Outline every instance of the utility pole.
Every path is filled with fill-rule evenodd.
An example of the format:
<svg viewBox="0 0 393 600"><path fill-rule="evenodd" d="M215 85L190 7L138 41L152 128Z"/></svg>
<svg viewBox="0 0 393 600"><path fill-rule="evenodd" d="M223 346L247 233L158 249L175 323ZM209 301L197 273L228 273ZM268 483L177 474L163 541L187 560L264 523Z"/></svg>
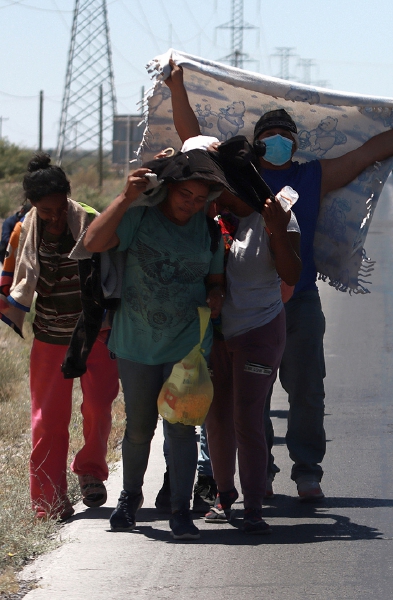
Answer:
<svg viewBox="0 0 393 600"><path fill-rule="evenodd" d="M127 115L126 137L126 151L125 166L125 170L126 178L127 180L128 176L130 168L130 146L131 120L130 115Z"/></svg>
<svg viewBox="0 0 393 600"><path fill-rule="evenodd" d="M143 117L144 105L145 88L143 85L141 88L141 113Z"/></svg>
<svg viewBox="0 0 393 600"><path fill-rule="evenodd" d="M8 120L10 119L8 118L6 118L2 116L0 116L0 140L3 139L2 136L2 127L3 121Z"/></svg>
<svg viewBox="0 0 393 600"><path fill-rule="evenodd" d="M39 97L39 138L38 149L41 153L43 146L43 92L41 89Z"/></svg>
<svg viewBox="0 0 393 600"><path fill-rule="evenodd" d="M99 146L98 161L99 184L99 188L102 189L103 181L103 87L104 86L100 85L99 90L99 141L98 148Z"/></svg>
<svg viewBox="0 0 393 600"><path fill-rule="evenodd" d="M112 137L113 119L116 113L116 102L106 0L75 0L72 29L59 131L57 151L57 163L67 160L68 165L79 159L75 154L81 152L85 154L110 153L112 146ZM96 109L97 103L97 90L102 86L102 113ZM78 128L77 147L74 148L76 123ZM97 146L97 141L102 138L102 151Z"/></svg>

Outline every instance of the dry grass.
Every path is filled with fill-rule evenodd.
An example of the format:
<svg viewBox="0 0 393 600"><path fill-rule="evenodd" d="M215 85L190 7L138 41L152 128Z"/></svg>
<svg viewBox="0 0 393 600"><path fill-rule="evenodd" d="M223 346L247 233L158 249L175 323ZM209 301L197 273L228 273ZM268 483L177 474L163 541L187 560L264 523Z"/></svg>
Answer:
<svg viewBox="0 0 393 600"><path fill-rule="evenodd" d="M53 548L61 541L58 535L61 525L54 521L36 521L30 508L29 487L30 419L30 404L28 379L29 355L32 338L31 327L28 323L24 332L27 337L24 341L2 323L0 327L0 476L1 480L0 493L0 595L16 593L19 589L17 573L28 561ZM120 394L113 404L113 422L108 451L108 462L116 462L120 456L120 444L124 429L124 412L122 396ZM79 380L75 380L73 400L74 406L70 432L69 465L82 444L82 419L80 411L81 395ZM77 477L69 471L69 495L73 504L80 499L80 494Z"/></svg>

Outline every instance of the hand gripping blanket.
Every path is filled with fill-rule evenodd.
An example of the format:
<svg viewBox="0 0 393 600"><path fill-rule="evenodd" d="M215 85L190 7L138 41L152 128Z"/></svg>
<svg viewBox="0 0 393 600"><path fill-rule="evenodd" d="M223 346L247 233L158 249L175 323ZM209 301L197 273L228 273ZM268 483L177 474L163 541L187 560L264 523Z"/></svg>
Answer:
<svg viewBox="0 0 393 600"><path fill-rule="evenodd" d="M251 142L256 121L265 112L283 107L294 119L298 127L299 148L294 157L300 162L316 159L334 158L358 147L374 135L393 127L393 99L352 95L273 78L206 60L171 49L167 53L152 60L147 67L156 83L146 94L144 103L146 127L139 154L143 161L152 159L154 154L169 146L179 151L181 143L173 124L170 91L163 81L170 71L169 57L183 67L185 84L191 105L199 121L201 133L225 141L236 135L245 135ZM356 293L367 293L374 262L366 257L364 243L381 190L393 166L393 158L368 168L350 184L327 195L322 202L314 242L314 257L320 279L327 281L338 290Z"/></svg>

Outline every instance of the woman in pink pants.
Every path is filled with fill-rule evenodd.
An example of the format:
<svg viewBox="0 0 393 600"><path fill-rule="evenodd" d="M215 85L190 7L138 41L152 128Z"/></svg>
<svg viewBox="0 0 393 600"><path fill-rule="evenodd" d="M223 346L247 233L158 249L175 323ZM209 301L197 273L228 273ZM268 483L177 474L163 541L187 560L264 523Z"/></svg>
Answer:
<svg viewBox="0 0 393 600"><path fill-rule="evenodd" d="M76 242L94 217L96 212L69 199L70 184L63 170L51 164L49 155L39 153L30 162L23 183L26 198L33 206L23 222L18 243L13 239L12 248L18 247L14 274L6 273L13 280L9 288L2 286L2 299L6 306L2 311L2 319L20 333L24 315L28 312L36 293L35 316L33 324L34 337L30 362L30 380L32 411L32 451L30 461L30 484L32 505L37 518L53 517L65 520L73 514L74 510L67 495L67 459L69 443L69 426L71 417L73 380L64 378L61 368L74 329L82 309L78 261L69 257ZM92 349L87 362L87 372L81 376L83 429L84 445L71 462L71 470L77 474L84 503L89 507L98 507L106 502L106 489L103 482L109 475L106 461L107 443L111 427L111 405L119 390L116 360L111 359L108 349L99 336Z"/></svg>

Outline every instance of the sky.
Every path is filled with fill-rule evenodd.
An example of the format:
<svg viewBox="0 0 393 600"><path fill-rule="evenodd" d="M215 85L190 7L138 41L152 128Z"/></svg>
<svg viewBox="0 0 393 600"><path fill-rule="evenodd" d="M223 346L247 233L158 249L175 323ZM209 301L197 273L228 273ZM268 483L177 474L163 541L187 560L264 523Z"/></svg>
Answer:
<svg viewBox="0 0 393 600"><path fill-rule="evenodd" d="M272 76L279 76L281 69L278 48L290 48L288 74L290 79L301 82L309 75L311 84L345 92L393 98L393 37L391 31L393 20L393 2L389 0L294 0L243 0L243 16L246 27L243 33L243 52L249 56L243 68ZM44 91L43 145L45 149L55 148L57 143L75 0L0 0L0 135L12 143L31 148L38 147L39 121L39 92ZM231 31L223 26L230 24L232 1L226 0L122 0L107 0L107 6L118 114L137 114L142 91L152 85L145 67L147 61L171 48L220 62L231 53ZM311 61L309 68L305 68L305 61Z"/></svg>

